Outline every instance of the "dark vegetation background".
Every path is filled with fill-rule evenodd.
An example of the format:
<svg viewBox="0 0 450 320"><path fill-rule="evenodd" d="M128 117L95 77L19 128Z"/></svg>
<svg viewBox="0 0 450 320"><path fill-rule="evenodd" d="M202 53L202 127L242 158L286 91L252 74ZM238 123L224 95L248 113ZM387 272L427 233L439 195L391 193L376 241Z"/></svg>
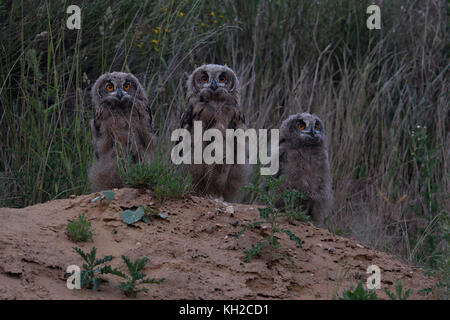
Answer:
<svg viewBox="0 0 450 320"><path fill-rule="evenodd" d="M131 0L109 1L2 1L0 6L0 206L21 207L88 191L87 172L92 156L91 135L88 124L93 112L89 94L91 85L99 75L107 71L127 71L136 74L146 86L162 144L169 145L170 134L185 105L185 82L191 70L204 63L227 64L237 71L242 87L242 107L250 128L275 128L290 114L305 111L316 113L326 122L336 201L329 225L331 231L359 239L373 248L396 254L405 260L439 269L448 277L449 205L450 184L449 89L449 1L439 0L414 1L306 0L267 1L257 0L235 1L139 1ZM366 29L366 9L371 3L381 6L382 30ZM75 3L83 9L81 30L68 30L66 8Z"/></svg>

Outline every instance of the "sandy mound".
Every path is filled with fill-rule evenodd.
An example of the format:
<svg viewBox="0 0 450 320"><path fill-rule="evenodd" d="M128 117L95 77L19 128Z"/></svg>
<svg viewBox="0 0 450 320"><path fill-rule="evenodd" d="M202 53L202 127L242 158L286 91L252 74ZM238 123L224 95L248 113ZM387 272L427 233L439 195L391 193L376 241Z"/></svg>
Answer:
<svg viewBox="0 0 450 320"><path fill-rule="evenodd" d="M259 214L255 206L233 204L234 214L226 210L227 204L214 199L206 199L194 196L175 201L167 201L159 210L169 217L165 220L154 220L150 226L141 221L130 227L121 221L120 214L124 209L137 207L143 204L154 206L155 202L148 193L132 189L116 190L115 199L105 206L90 202L98 193L62 200L58 200L21 209L0 208L0 299L121 299L125 297L118 288L121 278L105 276L110 281L102 286L100 291L66 289L64 274L67 266L74 264L82 266L81 258L71 248L77 246L88 252L95 245L98 257L113 255L112 266L125 270L120 256L124 254L133 260L146 255L150 259L144 271L150 277L167 278L161 285L148 284L149 294L139 293L139 299L330 299L338 292L367 279L366 268L373 264L380 266L382 287L392 291L395 280L400 280L405 288L411 289L410 299L425 299L430 297L418 291L433 286L433 281L425 276L422 270L405 265L393 256L365 248L356 241L337 236L309 224L297 223L287 226L303 240L303 248L299 250L285 234L280 236L280 241L286 252L294 261L294 266L284 258L268 269L266 256L256 257L248 263L243 263L244 251L256 243L264 229L249 231L237 240L234 236L244 225L257 219ZM94 230L93 242L73 244L65 234L66 223L84 212L92 223ZM377 290L377 296L387 298L383 290Z"/></svg>

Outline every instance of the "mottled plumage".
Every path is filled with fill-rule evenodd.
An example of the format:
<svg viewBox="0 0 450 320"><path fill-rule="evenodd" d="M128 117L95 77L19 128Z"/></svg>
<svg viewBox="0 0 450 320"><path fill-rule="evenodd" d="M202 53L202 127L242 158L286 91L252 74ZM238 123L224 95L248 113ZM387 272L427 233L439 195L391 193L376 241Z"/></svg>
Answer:
<svg viewBox="0 0 450 320"><path fill-rule="evenodd" d="M208 129L214 128L220 130L224 138L225 147L225 129L246 129L244 115L239 111L240 99L239 82L233 70L226 66L212 64L208 64L195 69L187 81L187 107L180 120L180 127L189 130L192 134L194 121L202 121L203 132ZM192 174L195 188L198 192L204 193L223 198L228 201L235 200L236 194L241 186L246 183L249 173L249 165L227 164L222 164L195 164L187 165L188 171ZM209 143L203 142L203 149Z"/></svg>
<svg viewBox="0 0 450 320"><path fill-rule="evenodd" d="M94 160L89 173L89 181L93 191L124 186L119 175L117 165L117 157L125 157L130 156L133 163L148 161L150 157L150 153L155 139L152 130L152 123L151 112L148 106L148 98L143 87L134 75L120 72L114 72L101 75L94 85L91 92L95 113L94 119L90 120L94 150Z"/></svg>
<svg viewBox="0 0 450 320"><path fill-rule="evenodd" d="M282 190L291 189L295 189L304 195L309 199L301 203L312 218L315 225L323 225L325 219L331 211L333 206L332 183L330 172L326 140L323 122L317 116L306 113L291 115L282 124L280 130L279 158L280 164L279 170L276 176L286 175L286 179Z"/></svg>

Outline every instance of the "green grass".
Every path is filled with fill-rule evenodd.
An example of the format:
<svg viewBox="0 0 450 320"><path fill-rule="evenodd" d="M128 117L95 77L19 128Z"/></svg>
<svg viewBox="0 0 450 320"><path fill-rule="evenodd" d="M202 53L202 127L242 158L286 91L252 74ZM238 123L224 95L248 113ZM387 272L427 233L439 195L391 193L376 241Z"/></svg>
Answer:
<svg viewBox="0 0 450 320"><path fill-rule="evenodd" d="M180 198L192 191L192 179L191 175L185 173L173 165L168 161L164 161L160 156L155 156L152 160L146 163L139 163L133 164L130 158L118 160L119 173L126 186L136 188L144 188L152 190L152 194L158 201L162 202L168 199Z"/></svg>
<svg viewBox="0 0 450 320"><path fill-rule="evenodd" d="M70 239L75 242L83 242L91 240L93 235L91 229L91 224L90 222L86 220L85 214L81 214L78 216L78 220L74 220L69 222L66 227L66 232Z"/></svg>
<svg viewBox="0 0 450 320"><path fill-rule="evenodd" d="M87 173L92 157L92 144L88 121L94 115L89 94L93 82L105 71L130 71L138 76L148 92L161 145L170 145L169 136L185 107L186 77L197 65L213 62L230 65L238 73L242 87L242 107L249 126L255 128L275 128L289 115L301 110L317 113L325 122L335 194L335 209L329 220L331 230L338 230L342 235L357 238L374 248L394 253L412 262L437 268L446 257L450 185L449 154L449 64L448 1L392 1L381 4L382 30L369 30L365 27L366 9L372 1L343 0L232 1L79 1L82 11L82 30L68 30L65 26L67 15L65 11L72 1L9 1L0 3L0 130L0 206L19 207L88 192ZM418 125L427 130L417 132Z"/></svg>

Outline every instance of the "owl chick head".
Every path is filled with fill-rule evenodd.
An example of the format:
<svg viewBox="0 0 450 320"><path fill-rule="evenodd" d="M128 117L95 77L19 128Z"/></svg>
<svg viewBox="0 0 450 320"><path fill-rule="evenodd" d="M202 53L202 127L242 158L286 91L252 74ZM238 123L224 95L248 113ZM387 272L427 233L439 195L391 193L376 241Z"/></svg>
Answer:
<svg viewBox="0 0 450 320"><path fill-rule="evenodd" d="M240 101L239 82L235 72L227 66L214 64L205 64L194 70L187 81L188 95L187 93L188 99L197 96L202 100L210 101L208 100L226 100L231 102L234 104L239 105Z"/></svg>
<svg viewBox="0 0 450 320"><path fill-rule="evenodd" d="M97 106L102 103L106 103L111 106L130 106L135 102L143 103L147 102L147 96L144 89L137 78L133 75L129 73L117 72L110 73L106 73L99 77L95 83L91 92L94 105Z"/></svg>
<svg viewBox="0 0 450 320"><path fill-rule="evenodd" d="M283 122L280 129L280 139L289 142L297 147L306 146L322 146L325 140L325 132L323 123L319 117L314 114L304 113L292 115Z"/></svg>

